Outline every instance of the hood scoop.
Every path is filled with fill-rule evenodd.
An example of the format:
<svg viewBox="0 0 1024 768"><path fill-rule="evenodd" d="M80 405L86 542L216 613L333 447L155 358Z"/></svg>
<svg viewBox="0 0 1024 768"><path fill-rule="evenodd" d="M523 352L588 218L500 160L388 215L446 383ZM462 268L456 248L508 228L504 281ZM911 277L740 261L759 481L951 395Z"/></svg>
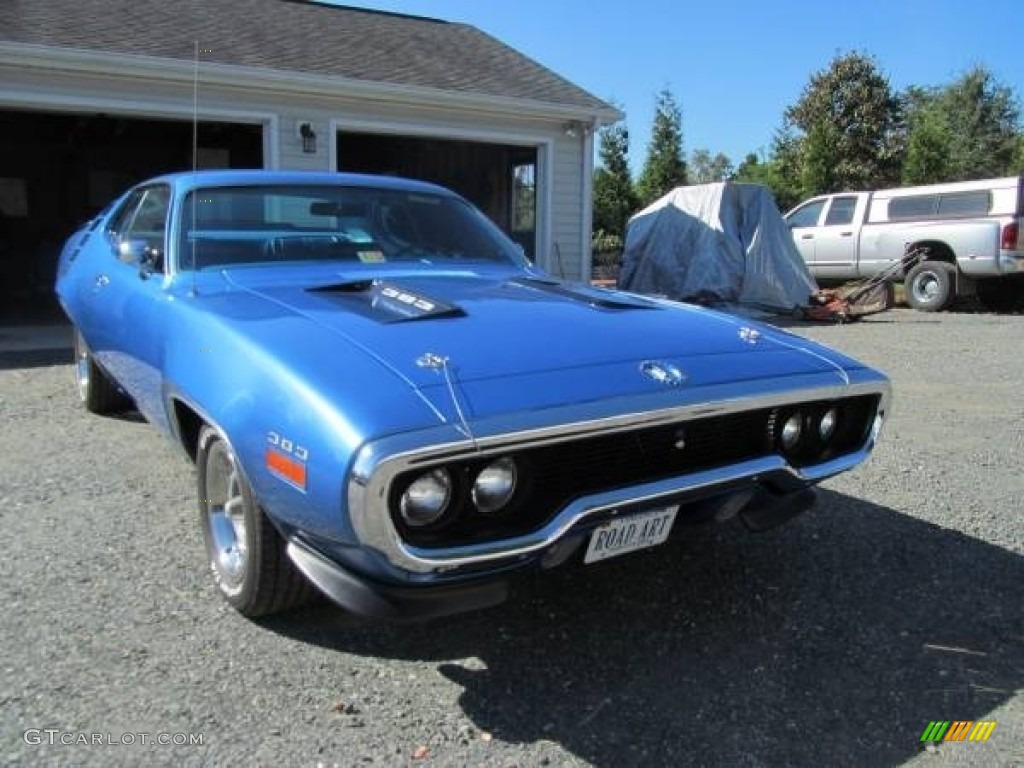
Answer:
<svg viewBox="0 0 1024 768"><path fill-rule="evenodd" d="M456 305L437 299L422 292L393 282L375 279L343 282L307 289L310 293L322 295L352 311L382 323L394 323L420 320L462 317L466 315L465 311Z"/></svg>
<svg viewBox="0 0 1024 768"><path fill-rule="evenodd" d="M583 303L595 308L614 310L641 309L660 309L657 304L639 297L627 296L583 285L574 285L558 281L533 278L515 278L507 281L504 285L535 290Z"/></svg>

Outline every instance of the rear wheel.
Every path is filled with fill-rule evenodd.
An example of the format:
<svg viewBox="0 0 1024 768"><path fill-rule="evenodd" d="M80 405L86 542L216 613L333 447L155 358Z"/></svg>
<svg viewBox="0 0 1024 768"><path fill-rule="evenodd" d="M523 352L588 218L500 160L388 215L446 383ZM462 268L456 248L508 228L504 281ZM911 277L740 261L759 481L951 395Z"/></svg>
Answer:
<svg viewBox="0 0 1024 768"><path fill-rule="evenodd" d="M306 601L313 593L313 589L288 558L285 542L257 504L229 445L211 428L204 426L200 433L197 457L199 508L204 538L214 580L226 601L245 616L256 617L289 609Z"/></svg>
<svg viewBox="0 0 1024 768"><path fill-rule="evenodd" d="M97 414L110 414L127 410L130 406L130 399L123 394L111 378L96 363L80 331L76 327L74 335L75 373L79 398L83 405L89 412Z"/></svg>
<svg viewBox="0 0 1024 768"><path fill-rule="evenodd" d="M907 303L916 310L928 312L936 312L945 309L953 300L955 277L955 266L944 262L934 261L926 261L916 264L907 274L905 280L905 290Z"/></svg>

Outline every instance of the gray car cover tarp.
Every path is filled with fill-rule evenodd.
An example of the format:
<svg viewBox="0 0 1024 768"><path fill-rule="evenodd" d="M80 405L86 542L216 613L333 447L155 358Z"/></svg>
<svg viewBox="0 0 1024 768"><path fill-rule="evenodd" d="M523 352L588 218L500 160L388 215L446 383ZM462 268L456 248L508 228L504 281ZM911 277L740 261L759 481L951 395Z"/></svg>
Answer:
<svg viewBox="0 0 1024 768"><path fill-rule="evenodd" d="M818 290L768 189L762 185L724 182L677 188L632 217L627 225L623 262L617 287L640 293L656 294L677 300L713 301L784 313L807 305L811 294Z"/></svg>

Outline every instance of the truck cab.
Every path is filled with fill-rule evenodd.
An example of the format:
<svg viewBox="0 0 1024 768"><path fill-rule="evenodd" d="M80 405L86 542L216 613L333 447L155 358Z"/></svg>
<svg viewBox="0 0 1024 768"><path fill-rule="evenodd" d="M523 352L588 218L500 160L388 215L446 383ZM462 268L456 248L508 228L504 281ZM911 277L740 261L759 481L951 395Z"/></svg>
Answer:
<svg viewBox="0 0 1024 768"><path fill-rule="evenodd" d="M792 231L795 243L811 272L819 279L847 279L850 273L858 273L858 254L859 228L864 219L870 194L865 192L822 196L810 199L787 214L786 219Z"/></svg>

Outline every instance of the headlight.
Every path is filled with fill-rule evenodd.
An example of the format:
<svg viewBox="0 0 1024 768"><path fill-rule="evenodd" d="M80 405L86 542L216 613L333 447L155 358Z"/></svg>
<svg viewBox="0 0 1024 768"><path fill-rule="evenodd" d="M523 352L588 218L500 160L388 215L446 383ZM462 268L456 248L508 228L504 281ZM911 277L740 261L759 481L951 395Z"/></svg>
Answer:
<svg viewBox="0 0 1024 768"><path fill-rule="evenodd" d="M803 416L798 412L789 416L784 423L780 433L780 442L784 450L792 450L798 442L802 433Z"/></svg>
<svg viewBox="0 0 1024 768"><path fill-rule="evenodd" d="M401 497L399 506L402 519L411 527L422 527L437 522L448 508L451 498L452 486L451 477L446 469L433 469L412 482Z"/></svg>
<svg viewBox="0 0 1024 768"><path fill-rule="evenodd" d="M835 433L838 422L838 411L834 408L829 408L821 417L818 426L818 431L822 442L827 442Z"/></svg>
<svg viewBox="0 0 1024 768"><path fill-rule="evenodd" d="M478 475L471 491L472 500L479 511L485 514L494 512L507 504L515 491L517 475L515 462L509 457L498 459L485 467Z"/></svg>

